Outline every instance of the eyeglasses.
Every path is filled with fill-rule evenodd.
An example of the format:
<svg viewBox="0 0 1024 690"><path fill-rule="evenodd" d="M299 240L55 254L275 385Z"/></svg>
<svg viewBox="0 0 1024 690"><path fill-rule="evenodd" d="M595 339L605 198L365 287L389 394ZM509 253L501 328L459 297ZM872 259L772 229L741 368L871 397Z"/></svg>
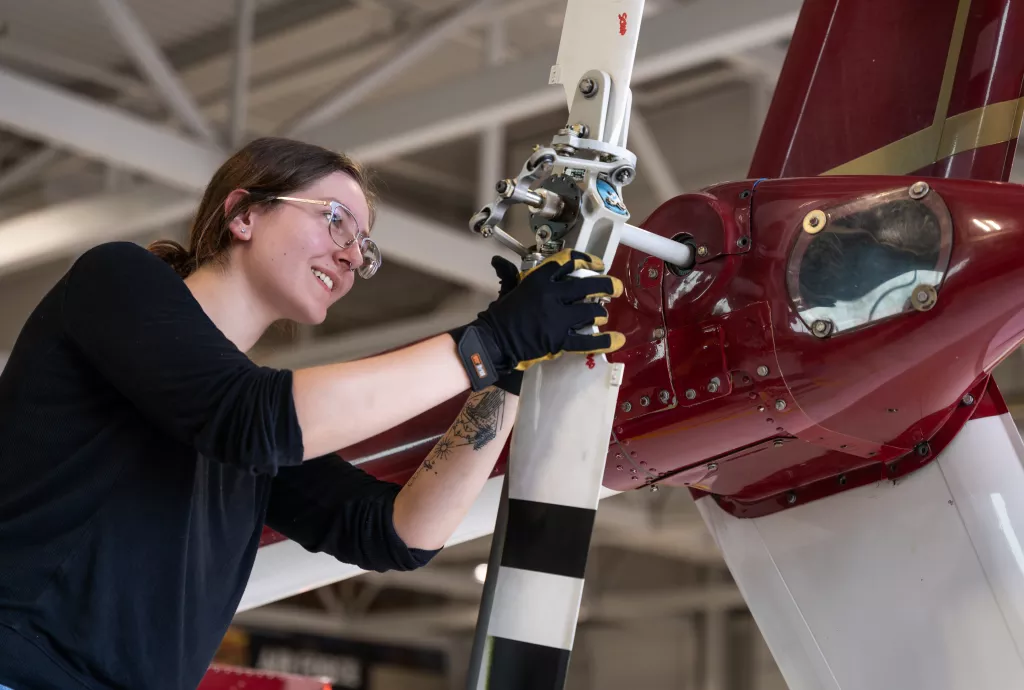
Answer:
<svg viewBox="0 0 1024 690"><path fill-rule="evenodd" d="M274 200L291 201L329 207L330 211L325 211L324 215L327 219L329 234L336 245L342 249L347 249L357 242L362 258L362 264L355 268L358 275L365 279L371 278L381 266L382 258L379 248L360 227L353 213L344 205L339 202L280 196L267 197L268 201Z"/></svg>

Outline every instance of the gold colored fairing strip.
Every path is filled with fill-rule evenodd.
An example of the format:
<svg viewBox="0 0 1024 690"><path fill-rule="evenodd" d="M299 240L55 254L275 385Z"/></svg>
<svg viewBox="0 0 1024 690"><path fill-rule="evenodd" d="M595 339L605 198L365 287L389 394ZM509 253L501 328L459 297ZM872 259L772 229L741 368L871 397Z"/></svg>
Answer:
<svg viewBox="0 0 1024 690"><path fill-rule="evenodd" d="M955 79L956 70L958 66L970 8L971 0L960 0L959 2L950 43L947 53L947 57L933 121L933 127L941 127L946 119Z"/></svg>
<svg viewBox="0 0 1024 690"><path fill-rule="evenodd" d="M948 118L945 122L936 160L941 160L958 153L1008 141L1018 137L1020 132L1024 113L1024 97L1013 100L996 103Z"/></svg>
<svg viewBox="0 0 1024 690"><path fill-rule="evenodd" d="M865 175L906 174L924 167L944 157L940 153L947 121L946 117L951 97L971 3L971 0L959 0L939 93L931 126L843 164L825 172L821 175Z"/></svg>

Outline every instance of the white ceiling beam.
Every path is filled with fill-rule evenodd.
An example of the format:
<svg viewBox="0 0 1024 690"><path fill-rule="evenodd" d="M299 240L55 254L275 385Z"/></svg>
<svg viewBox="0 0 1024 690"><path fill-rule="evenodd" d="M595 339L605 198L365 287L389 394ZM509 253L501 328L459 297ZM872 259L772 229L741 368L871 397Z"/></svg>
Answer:
<svg viewBox="0 0 1024 690"><path fill-rule="evenodd" d="M152 98L152 91L147 84L135 78L101 66L94 65L84 61L63 56L57 53L32 46L4 36L0 44L0 56L19 65L48 73L52 76L64 79L78 80L99 85L126 95L130 95L142 99Z"/></svg>
<svg viewBox="0 0 1024 690"><path fill-rule="evenodd" d="M482 17L481 10L486 8L493 0L471 0L469 4L454 11L428 28L421 36L401 49L397 54L359 78L355 83L348 86L340 93L328 99L303 116L288 129L288 136L300 136L308 130L321 125L348 111L376 90L426 56L438 46Z"/></svg>
<svg viewBox="0 0 1024 690"><path fill-rule="evenodd" d="M236 15L235 50L232 79L232 97L227 141L232 148L240 147L245 136L251 66L252 45L254 32L255 8L255 0L236 0Z"/></svg>
<svg viewBox="0 0 1024 690"><path fill-rule="evenodd" d="M305 133L305 138L348 153L365 161L379 160L459 139L489 126L508 123L566 106L562 89L546 85L557 47L552 45L548 55L482 70L469 76L360 109ZM632 80L633 85L665 76L790 36L803 0L697 0L686 5L666 10L642 28Z"/></svg>
<svg viewBox="0 0 1024 690"><path fill-rule="evenodd" d="M193 190L202 189L223 159L222 152L164 127L144 120L118 108L102 104L0 68L0 124L28 136L112 165L129 168L176 187Z"/></svg>
<svg viewBox="0 0 1024 690"><path fill-rule="evenodd" d="M193 97L184 86L167 58L149 34L137 16L124 0L96 0L109 22L114 32L143 73L147 75L154 88L163 96L167 104L192 131L211 144L217 141L216 132L202 113Z"/></svg>
<svg viewBox="0 0 1024 690"><path fill-rule="evenodd" d="M144 185L124 191L99 195L55 205L15 217L0 223L0 275L26 269L51 260L72 256L100 243L120 239L134 239L188 218L194 211L196 203L194 196L156 185Z"/></svg>
<svg viewBox="0 0 1024 690"><path fill-rule="evenodd" d="M30 154L0 174L0 196L12 190L33 179L61 157L62 153L57 149L46 146L41 149Z"/></svg>
<svg viewBox="0 0 1024 690"><path fill-rule="evenodd" d="M737 53L729 57L728 61L745 73L761 77L772 89L777 82L783 66L787 52L785 48L774 44L768 44L748 49Z"/></svg>
<svg viewBox="0 0 1024 690"><path fill-rule="evenodd" d="M80 249L108 239L129 239L163 225L187 219L194 209L197 198L223 160L224 153L114 108L104 106L55 88L0 70L0 123L115 166L139 171L192 193L191 199L175 192L150 186L139 189L137 198L107 195L57 206L0 224L0 273L51 258L64 241ZM378 211L373 234L387 260L393 260L480 291L493 292L497 282L489 261L494 254L513 256L499 244L471 236L467 225L456 229L397 208L382 206ZM82 228L81 208L88 208L90 227Z"/></svg>
<svg viewBox="0 0 1024 690"><path fill-rule="evenodd" d="M637 166L638 178L646 182L654 190L657 202L660 204L681 194L683 189L657 141L655 136L642 112L634 105L630 116L627 146L637 155Z"/></svg>
<svg viewBox="0 0 1024 690"><path fill-rule="evenodd" d="M289 605L278 604L237 614L234 620L235 624L274 630L278 629L341 637L347 636L355 631L376 637L387 636L390 630L403 637L430 637L425 633L458 632L475 626L479 611L477 605L450 605L419 609L406 609L351 618L339 618ZM726 611L745 608L746 604L738 588L731 584L646 591L614 592L597 595L581 604L579 622L628 622L661 619L700 612ZM396 579L411 574L398 573Z"/></svg>

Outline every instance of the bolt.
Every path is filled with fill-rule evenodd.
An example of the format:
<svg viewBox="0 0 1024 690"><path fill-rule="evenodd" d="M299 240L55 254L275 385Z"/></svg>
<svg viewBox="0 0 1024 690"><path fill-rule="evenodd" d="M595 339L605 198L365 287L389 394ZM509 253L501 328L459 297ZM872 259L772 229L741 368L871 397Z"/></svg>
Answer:
<svg viewBox="0 0 1024 690"><path fill-rule="evenodd" d="M698 256L703 257L707 256L708 252L708 248L704 245L700 245L697 249L697 252Z"/></svg>
<svg viewBox="0 0 1024 690"><path fill-rule="evenodd" d="M716 393L719 389L719 384L714 379L707 385L707 391L712 394Z"/></svg>
<svg viewBox="0 0 1024 690"><path fill-rule="evenodd" d="M831 332L833 327L831 321L820 319L814 321L812 324L812 332L816 337L823 338L827 337Z"/></svg>
<svg viewBox="0 0 1024 690"><path fill-rule="evenodd" d="M654 493L658 492L659 489L657 485L651 485L650 490L653 494Z"/></svg>
<svg viewBox="0 0 1024 690"><path fill-rule="evenodd" d="M785 401L780 399L775 402L775 409L778 411L782 411L786 409L787 405Z"/></svg>
<svg viewBox="0 0 1024 690"><path fill-rule="evenodd" d="M969 406L974 404L975 400L972 394L967 394L963 396L961 403L965 406Z"/></svg>
<svg viewBox="0 0 1024 690"><path fill-rule="evenodd" d="M654 268L649 268L647 273L649 278L654 279L658 278L659 274L659 273L658 269Z"/></svg>
<svg viewBox="0 0 1024 690"><path fill-rule="evenodd" d="M627 184L632 178L634 173L632 169L628 168L622 168L616 175L616 179L619 183L623 184Z"/></svg>
<svg viewBox="0 0 1024 690"><path fill-rule="evenodd" d="M917 294L917 298L919 302L923 303L927 302L929 298L929 294L924 291L919 291Z"/></svg>
<svg viewBox="0 0 1024 690"><path fill-rule="evenodd" d="M912 199L920 199L927 195L930 189L927 183L923 181L919 181L910 186L909 194Z"/></svg>
<svg viewBox="0 0 1024 690"><path fill-rule="evenodd" d="M647 396L642 396L640 400L640 402L641 406L645 407L649 405L650 403L650 398Z"/></svg>
<svg viewBox="0 0 1024 690"><path fill-rule="evenodd" d="M589 134L589 128L586 124L580 123L569 125L568 129L570 133L577 137L587 137Z"/></svg>
<svg viewBox="0 0 1024 690"><path fill-rule="evenodd" d="M818 226L820 223L820 218L817 216L811 216L808 220L808 225L813 228Z"/></svg>
<svg viewBox="0 0 1024 690"><path fill-rule="evenodd" d="M715 463L709 463L707 467L707 470L712 472L717 470L719 466Z"/></svg>
<svg viewBox="0 0 1024 690"><path fill-rule="evenodd" d="M661 339L666 336L666 332L664 328L659 328L654 329L653 335L655 339Z"/></svg>
<svg viewBox="0 0 1024 690"><path fill-rule="evenodd" d="M838 483L841 485L845 485L847 482L847 477L844 475L840 475L838 478Z"/></svg>
<svg viewBox="0 0 1024 690"><path fill-rule="evenodd" d="M696 393L695 389L691 389L686 390L685 395L688 400L692 400L696 398Z"/></svg>
<svg viewBox="0 0 1024 690"><path fill-rule="evenodd" d="M498 182L495 187L497 193L502 196L505 197L509 196L514 190L515 186L512 180L505 179Z"/></svg>
<svg viewBox="0 0 1024 690"><path fill-rule="evenodd" d="M795 504L797 500L797 497L795 493L791 492L787 494L787 503L791 505Z"/></svg>
<svg viewBox="0 0 1024 690"><path fill-rule="evenodd" d="M670 400L670 395L669 391L665 390L661 390L659 393L659 399L662 403L667 404Z"/></svg>
<svg viewBox="0 0 1024 690"><path fill-rule="evenodd" d="M784 443L781 439L777 439L773 442L774 447L781 447L785 444Z"/></svg>
<svg viewBox="0 0 1024 690"><path fill-rule="evenodd" d="M552 229L547 225L542 225L537 228L536 233L536 237L540 243L544 243L548 242L552 236Z"/></svg>
<svg viewBox="0 0 1024 690"><path fill-rule="evenodd" d="M750 241L749 237L743 236L736 240L736 244L738 248L743 248L747 247Z"/></svg>
<svg viewBox="0 0 1024 690"><path fill-rule="evenodd" d="M578 84L579 92L587 98L592 98L598 92L598 86L594 79L587 77L583 77Z"/></svg>
<svg viewBox="0 0 1024 690"><path fill-rule="evenodd" d="M924 457L928 456L931 452L930 446L928 442L922 442L916 446L915 451L919 457Z"/></svg>
<svg viewBox="0 0 1024 690"><path fill-rule="evenodd" d="M622 402L621 409L625 412L630 412L632 408L631 403L627 402Z"/></svg>
<svg viewBox="0 0 1024 690"><path fill-rule="evenodd" d="M484 225L480 230L480 233L482 237L486 239L491 237L493 232L493 227Z"/></svg>
<svg viewBox="0 0 1024 690"><path fill-rule="evenodd" d="M765 366L766 365L762 365L757 368L756 372L758 376L765 377L770 373L769 367Z"/></svg>

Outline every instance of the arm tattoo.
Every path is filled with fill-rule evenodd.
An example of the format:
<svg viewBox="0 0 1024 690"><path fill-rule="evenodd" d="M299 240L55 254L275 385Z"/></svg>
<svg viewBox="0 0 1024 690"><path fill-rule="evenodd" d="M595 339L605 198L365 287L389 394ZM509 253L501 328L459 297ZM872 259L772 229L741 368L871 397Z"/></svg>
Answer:
<svg viewBox="0 0 1024 690"><path fill-rule="evenodd" d="M464 446L472 446L473 450L480 450L496 438L498 430L502 427L505 410L506 394L504 390L492 387L470 396L456 420L435 446L424 462L421 469L437 473L435 467L438 461L446 460L457 448Z"/></svg>

